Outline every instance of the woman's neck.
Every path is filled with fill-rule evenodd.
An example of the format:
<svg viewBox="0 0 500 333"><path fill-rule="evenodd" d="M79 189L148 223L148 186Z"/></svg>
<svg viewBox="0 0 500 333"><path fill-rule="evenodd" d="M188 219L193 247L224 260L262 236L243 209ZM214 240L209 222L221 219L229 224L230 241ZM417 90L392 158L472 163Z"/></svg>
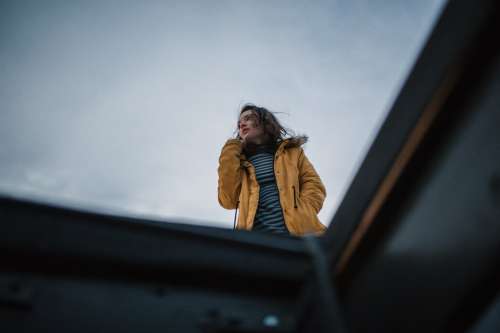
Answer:
<svg viewBox="0 0 500 333"><path fill-rule="evenodd" d="M266 142L259 144L254 143L256 142L251 142L253 143L249 143L244 147L243 151L246 156L249 157L257 153L261 152L265 152L274 153L276 147L271 143L273 142Z"/></svg>

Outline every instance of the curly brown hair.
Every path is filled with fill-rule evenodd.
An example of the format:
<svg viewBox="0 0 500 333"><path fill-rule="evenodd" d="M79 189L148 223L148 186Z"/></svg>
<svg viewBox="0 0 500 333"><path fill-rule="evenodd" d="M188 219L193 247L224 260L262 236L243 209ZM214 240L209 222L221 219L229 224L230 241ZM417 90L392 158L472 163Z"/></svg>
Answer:
<svg viewBox="0 0 500 333"><path fill-rule="evenodd" d="M308 136L304 135L295 135L293 131L282 126L274 113L267 109L247 102L241 109L238 116L238 120L236 130L236 138L241 139L239 135L239 118L243 112L251 110L257 117L257 121L258 125L262 124L264 132L268 139L269 143L277 145L283 141L289 139L287 146L300 146L304 144L308 141Z"/></svg>

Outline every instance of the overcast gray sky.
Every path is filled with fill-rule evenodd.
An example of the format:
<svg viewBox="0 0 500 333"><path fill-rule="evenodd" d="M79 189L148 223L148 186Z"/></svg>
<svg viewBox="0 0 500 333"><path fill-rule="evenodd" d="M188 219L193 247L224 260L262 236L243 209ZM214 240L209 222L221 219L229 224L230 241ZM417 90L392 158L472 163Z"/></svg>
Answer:
<svg viewBox="0 0 500 333"><path fill-rule="evenodd" d="M233 211L222 209L217 203L217 166L221 146L233 134L239 107L249 101L284 114L277 115L287 127L311 137L304 150L326 185L328 196L320 215L321 222L328 224L421 48L444 4L443 0L396 1L392 0L292 1L199 1L1 1L0 9L0 193L107 212L158 217L170 220L232 228Z"/></svg>

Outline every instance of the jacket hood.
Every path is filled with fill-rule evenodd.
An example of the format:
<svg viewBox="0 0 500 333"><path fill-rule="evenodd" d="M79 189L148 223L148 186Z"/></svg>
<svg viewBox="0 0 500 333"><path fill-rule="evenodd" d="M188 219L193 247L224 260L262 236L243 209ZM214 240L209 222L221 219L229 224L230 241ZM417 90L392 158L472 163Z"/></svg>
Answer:
<svg viewBox="0 0 500 333"><path fill-rule="evenodd" d="M284 140L279 142L278 145L279 147L282 143L284 144L284 148L291 148L300 147L305 144L308 140L308 137L306 136L295 136L297 137L293 137L285 139Z"/></svg>

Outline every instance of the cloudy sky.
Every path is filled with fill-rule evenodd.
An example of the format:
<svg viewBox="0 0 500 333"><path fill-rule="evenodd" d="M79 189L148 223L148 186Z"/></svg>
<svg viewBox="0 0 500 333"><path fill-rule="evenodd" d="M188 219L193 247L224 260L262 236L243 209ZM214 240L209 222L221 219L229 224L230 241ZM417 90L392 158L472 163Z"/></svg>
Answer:
<svg viewBox="0 0 500 333"><path fill-rule="evenodd" d="M123 1L1 1L0 9L0 193L93 210L231 228L233 212L221 208L217 201L217 166L221 147L233 133L240 105L251 102L281 113L277 115L287 127L311 138L304 150L326 185L328 196L319 217L328 225L342 197L407 75L444 4L443 0L404 1L400 0L269 1L260 0L202 1Z"/></svg>

